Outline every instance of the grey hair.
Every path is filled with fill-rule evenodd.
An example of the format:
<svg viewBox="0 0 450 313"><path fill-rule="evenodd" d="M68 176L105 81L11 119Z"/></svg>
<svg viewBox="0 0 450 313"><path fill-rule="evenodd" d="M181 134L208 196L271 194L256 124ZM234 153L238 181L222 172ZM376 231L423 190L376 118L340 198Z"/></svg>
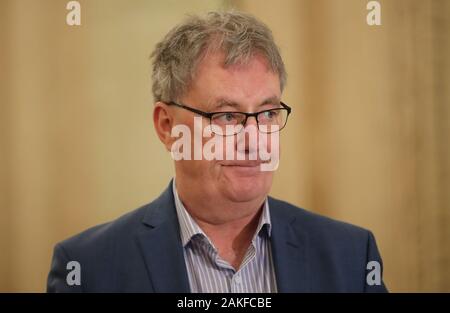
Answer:
<svg viewBox="0 0 450 313"><path fill-rule="evenodd" d="M260 54L267 60L271 71L278 74L280 82L280 89L283 90L287 79L285 67L278 47L275 43L270 29L263 23L252 16L241 12L229 11L225 12L209 12L205 17L191 16L182 23L174 27L156 46L151 55L153 68L152 73L152 90L155 101L174 101L183 96L190 84L194 80L197 67L203 57L209 52L222 51L225 55L224 67L235 64L246 64L256 54Z"/></svg>

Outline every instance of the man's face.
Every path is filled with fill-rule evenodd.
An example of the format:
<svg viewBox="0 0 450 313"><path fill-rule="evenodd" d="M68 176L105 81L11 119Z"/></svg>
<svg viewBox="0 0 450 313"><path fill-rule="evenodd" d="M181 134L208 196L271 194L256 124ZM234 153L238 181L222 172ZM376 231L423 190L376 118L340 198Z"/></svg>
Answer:
<svg viewBox="0 0 450 313"><path fill-rule="evenodd" d="M267 62L262 56L255 56L251 61L244 65L223 66L224 55L220 53L208 54L198 66L195 78L187 93L180 99L181 103L206 112L228 111L257 112L278 107L281 94L279 77L269 69ZM273 171L261 171L260 161L249 161L248 153L257 151L243 151L238 152L246 154L246 161L230 160L184 160L176 161L176 177L195 188L200 188L205 195L222 197L233 202L246 202L264 198L268 193L272 183ZM171 107L174 120L174 124L186 124L194 135L194 113L182 109ZM247 120L247 127L256 127L256 120L252 117ZM233 149L237 149L238 136L234 136L234 142ZM209 124L209 119L203 118L203 127ZM211 138L203 138L204 143ZM248 149L248 135L246 141Z"/></svg>

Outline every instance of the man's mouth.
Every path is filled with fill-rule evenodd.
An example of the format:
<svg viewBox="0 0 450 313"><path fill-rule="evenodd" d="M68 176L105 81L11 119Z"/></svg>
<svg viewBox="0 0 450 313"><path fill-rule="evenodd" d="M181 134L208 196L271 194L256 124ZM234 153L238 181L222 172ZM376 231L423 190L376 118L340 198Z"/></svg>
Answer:
<svg viewBox="0 0 450 313"><path fill-rule="evenodd" d="M264 161L258 160L250 161L245 160L241 161L237 161L223 162L219 163L223 166L234 167L256 167L262 165L260 164L268 163L268 161Z"/></svg>

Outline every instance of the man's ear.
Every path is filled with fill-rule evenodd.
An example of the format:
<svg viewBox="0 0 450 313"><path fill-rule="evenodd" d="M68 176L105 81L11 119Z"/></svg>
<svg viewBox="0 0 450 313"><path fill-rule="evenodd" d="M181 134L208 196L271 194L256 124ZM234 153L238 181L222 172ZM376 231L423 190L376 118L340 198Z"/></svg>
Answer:
<svg viewBox="0 0 450 313"><path fill-rule="evenodd" d="M165 146L168 151L171 151L171 147L174 139L171 135L173 124L173 118L170 111L169 107L165 103L161 102L156 102L154 106L153 115L153 120L155 129L158 136L161 141Z"/></svg>

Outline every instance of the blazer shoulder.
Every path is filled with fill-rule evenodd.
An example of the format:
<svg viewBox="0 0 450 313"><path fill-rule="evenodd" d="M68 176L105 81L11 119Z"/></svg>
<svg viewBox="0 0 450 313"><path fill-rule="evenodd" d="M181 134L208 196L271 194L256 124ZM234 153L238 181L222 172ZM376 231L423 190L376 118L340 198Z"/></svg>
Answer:
<svg viewBox="0 0 450 313"><path fill-rule="evenodd" d="M278 212L273 214L277 214L283 218L291 221L294 227L307 231L310 236L343 237L358 237L367 240L371 233L370 231L362 227L321 215L296 206L287 202L273 198L270 198L269 203L272 213L272 208Z"/></svg>
<svg viewBox="0 0 450 313"><path fill-rule="evenodd" d="M153 223L160 223L166 220L173 220L172 215L174 214L170 208L174 206L170 183L164 192L158 197L151 202L121 216L113 221L98 225L90 228L57 244L55 248L63 251L68 257L72 256L91 259L99 257L99 261L114 253L120 253L120 251L129 251L136 247L136 236Z"/></svg>
<svg viewBox="0 0 450 313"><path fill-rule="evenodd" d="M151 209L151 202L138 208L119 217L112 221L97 225L89 228L81 232L58 243L56 246L61 248L67 255L76 254L83 254L91 252L105 250L113 244L116 246L122 242L126 242L130 237L134 235L141 225L146 212Z"/></svg>
<svg viewBox="0 0 450 313"><path fill-rule="evenodd" d="M373 235L369 230L308 211L283 201L271 198L269 203L274 232L284 235L292 242L302 245L305 249L308 260L309 271L315 276L311 281L311 290L334 292L339 291L364 292L385 292L386 288L384 284L372 286L366 284L367 267L369 261L376 261L380 264L382 272L382 261Z"/></svg>

